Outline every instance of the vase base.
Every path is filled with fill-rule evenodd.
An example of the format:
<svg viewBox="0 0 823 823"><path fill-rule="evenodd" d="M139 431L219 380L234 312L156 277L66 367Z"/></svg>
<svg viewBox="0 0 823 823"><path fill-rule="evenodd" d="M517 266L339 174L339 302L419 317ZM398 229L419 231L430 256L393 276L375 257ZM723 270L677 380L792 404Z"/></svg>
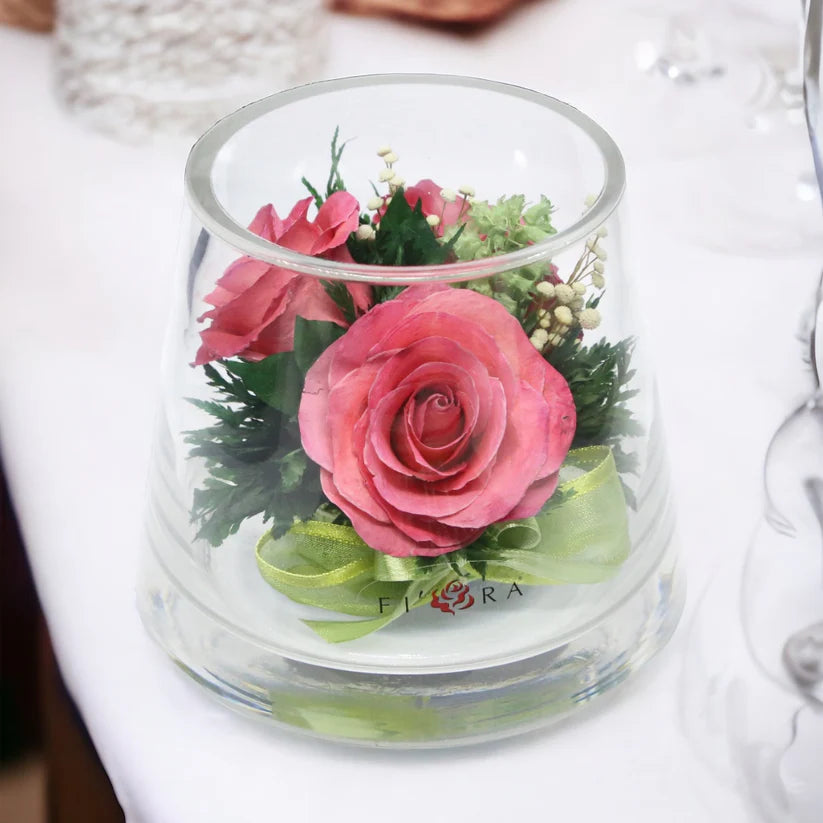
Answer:
<svg viewBox="0 0 823 823"><path fill-rule="evenodd" d="M392 674L351 671L314 665L271 654L256 654L241 639L212 625L208 637L202 633L203 616L184 595L167 588L149 590L152 596L141 598L141 615L147 628L178 666L223 703L247 715L315 737L365 746L404 748L440 748L486 742L545 727L572 714L630 677L665 645L675 629L683 606L685 587L682 572L675 563L676 552L671 544L655 569L620 607L580 636L556 648L522 660L485 668L437 674Z"/></svg>

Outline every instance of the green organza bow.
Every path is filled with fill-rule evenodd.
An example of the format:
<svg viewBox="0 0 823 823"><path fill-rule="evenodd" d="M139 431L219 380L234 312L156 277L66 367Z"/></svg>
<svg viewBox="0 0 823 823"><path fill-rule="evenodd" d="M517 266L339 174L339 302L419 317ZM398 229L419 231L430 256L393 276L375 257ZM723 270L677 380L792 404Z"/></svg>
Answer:
<svg viewBox="0 0 823 823"><path fill-rule="evenodd" d="M601 445L570 451L561 470L561 483L544 509L537 516L490 526L470 547L434 558L389 556L368 547L351 527L313 521L298 522L278 540L267 531L256 546L257 563L264 580L294 601L363 618L355 621L309 620L303 621L328 642L351 641L379 629L416 607L431 603L433 593L457 579L535 585L599 583L612 576L628 555L629 543L626 504L611 450Z"/></svg>

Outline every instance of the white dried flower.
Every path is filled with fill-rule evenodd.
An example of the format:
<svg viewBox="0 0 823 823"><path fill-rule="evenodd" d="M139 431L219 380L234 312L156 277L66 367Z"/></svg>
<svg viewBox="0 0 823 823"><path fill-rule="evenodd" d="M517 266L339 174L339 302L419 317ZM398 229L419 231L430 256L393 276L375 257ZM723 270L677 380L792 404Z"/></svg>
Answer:
<svg viewBox="0 0 823 823"><path fill-rule="evenodd" d="M384 168L379 172L378 178L380 182L388 182L392 180L396 175L395 171L389 168Z"/></svg>
<svg viewBox="0 0 823 823"><path fill-rule="evenodd" d="M388 145L384 145L377 149L377 155L380 157L385 157L391 153L392 153L392 148Z"/></svg>
<svg viewBox="0 0 823 823"><path fill-rule="evenodd" d="M385 162L390 165L398 161L399 159L398 155L395 152L391 151L386 154L382 156Z"/></svg>
<svg viewBox="0 0 823 823"><path fill-rule="evenodd" d="M589 330L597 328L600 324L601 320L600 312L595 308L585 308L579 314L578 319L582 328Z"/></svg>
<svg viewBox="0 0 823 823"><path fill-rule="evenodd" d="M552 298L555 293L555 285L547 281L542 281L536 285L536 291L541 295L547 298Z"/></svg>
<svg viewBox="0 0 823 823"><path fill-rule="evenodd" d="M405 185L406 180L402 177L396 175L390 182L393 187L399 188Z"/></svg>
<svg viewBox="0 0 823 823"><path fill-rule="evenodd" d="M548 332L541 328L536 329L530 337L530 341L535 348L539 350L543 348L549 340L549 336Z"/></svg>
<svg viewBox="0 0 823 823"><path fill-rule="evenodd" d="M385 199L385 205L388 207L392 201L392 197L390 196Z"/></svg>
<svg viewBox="0 0 823 823"><path fill-rule="evenodd" d="M572 310L577 311L583 308L584 302L582 297L577 296L570 302L569 306Z"/></svg>
<svg viewBox="0 0 823 823"><path fill-rule="evenodd" d="M561 304L567 304L574 298L575 294L571 286L565 283L560 283L555 286L554 295Z"/></svg>
<svg viewBox="0 0 823 823"><path fill-rule="evenodd" d="M598 244L599 238L595 235L591 235L586 241L586 247L594 253L596 254L598 248Z"/></svg>
<svg viewBox="0 0 823 823"><path fill-rule="evenodd" d="M605 279L603 275L595 271L592 275L592 282L595 287L599 289L603 289L605 285Z"/></svg>
<svg viewBox="0 0 823 823"><path fill-rule="evenodd" d="M468 185L462 185L458 188L458 192L466 197L473 197L475 194L475 190L472 186Z"/></svg>
<svg viewBox="0 0 823 823"><path fill-rule="evenodd" d="M600 274L603 274L605 268L603 262L596 260L593 265L594 271Z"/></svg>
<svg viewBox="0 0 823 823"><path fill-rule="evenodd" d="M445 188L440 191L440 196L447 202L451 203L455 202L457 195L452 189Z"/></svg>
<svg viewBox="0 0 823 823"><path fill-rule="evenodd" d="M540 328L544 329L548 329L551 324L551 319L547 316L543 316L538 322Z"/></svg>
<svg viewBox="0 0 823 823"><path fill-rule="evenodd" d="M434 214L430 214L432 215L427 216L426 221L428 225L434 228L440 224L440 217Z"/></svg>
<svg viewBox="0 0 823 823"><path fill-rule="evenodd" d="M573 317L571 309L568 306L562 305L555 308L554 311L555 318L563 325L570 326L573 321Z"/></svg>
<svg viewBox="0 0 823 823"><path fill-rule="evenodd" d="M556 332L549 335L548 341L551 345L556 346L561 344L564 339L564 335Z"/></svg>
<svg viewBox="0 0 823 823"><path fill-rule="evenodd" d="M369 240L373 239L376 233L372 226L367 224L362 224L364 225L360 225L356 231L356 237L361 240Z"/></svg>
<svg viewBox="0 0 823 823"><path fill-rule="evenodd" d="M596 195L592 194L588 194L584 199L584 205L589 208L593 205L596 200Z"/></svg>
<svg viewBox="0 0 823 823"><path fill-rule="evenodd" d="M577 295L582 295L586 293L587 287L582 281L576 281L572 284L572 288Z"/></svg>
<svg viewBox="0 0 823 823"><path fill-rule="evenodd" d="M377 196L370 198L367 204L367 208L370 210L377 210L381 208L384 203L384 198Z"/></svg>
<svg viewBox="0 0 823 823"><path fill-rule="evenodd" d="M600 261L605 261L607 258L607 252L599 246L592 250Z"/></svg>
<svg viewBox="0 0 823 823"><path fill-rule="evenodd" d="M605 226L601 226L597 229L596 233L599 238L604 238L608 236L608 230Z"/></svg>

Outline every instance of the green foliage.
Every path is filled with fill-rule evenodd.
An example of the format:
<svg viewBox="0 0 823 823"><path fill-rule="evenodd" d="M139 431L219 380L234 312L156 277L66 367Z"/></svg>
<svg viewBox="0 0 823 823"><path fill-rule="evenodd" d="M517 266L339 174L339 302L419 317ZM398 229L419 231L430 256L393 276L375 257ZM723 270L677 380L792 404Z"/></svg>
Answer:
<svg viewBox="0 0 823 823"><path fill-rule="evenodd" d="M275 537L285 533L295 520L310 518L325 499L320 484L319 469L307 456L303 450L296 416L302 392L304 375L319 354L344 331L334 324L298 318L295 330L295 351L272 355L258 362L231 360L204 367L208 382L220 398L215 401L189 400L214 418L213 425L185 434L191 457L203 458L210 474L194 495L191 518L198 526L197 536L218 547L245 519L261 514L266 521L272 520Z"/></svg>
<svg viewBox="0 0 823 823"><path fill-rule="evenodd" d="M357 314L351 294L348 289L345 282L341 281L329 281L323 280L321 282L328 296L333 300L342 313L344 318L349 325L356 319Z"/></svg>
<svg viewBox="0 0 823 823"><path fill-rule="evenodd" d="M301 179L301 181L306 188L314 199L315 204L318 209L322 206L324 199L317 190L308 180L304 175Z"/></svg>
<svg viewBox="0 0 823 823"><path fill-rule="evenodd" d="M527 208L524 195L516 195L508 198L502 197L493 205L485 201L474 202L468 212L468 223L455 245L455 253L460 260L480 259L513 251L543 240L557 232L551 223L552 203L543 195L539 203Z"/></svg>
<svg viewBox="0 0 823 823"><path fill-rule="evenodd" d="M224 361L224 366L230 374L239 379L240 384L249 392L264 403L288 415L296 414L299 404L302 381L295 357L290 351L272 355L258 362L253 362L240 360Z"/></svg>
<svg viewBox="0 0 823 823"><path fill-rule="evenodd" d="M642 428L633 418L627 403L639 390L628 388L636 371L630 367L634 338L628 338L614 344L603 339L591 346L581 346L573 328L561 345L555 348L547 355L547 359L567 380L573 396L577 412L577 425L572 448L598 444L608 445L612 449L619 472L637 474L637 456L626 452L621 445L624 438L642 434ZM630 502L633 496L623 485Z"/></svg>
<svg viewBox="0 0 823 823"><path fill-rule="evenodd" d="M448 243L441 243L431 226L427 223L419 200L412 209L401 190L397 190L377 226L375 239L362 241L353 234L348 241L348 249L356 262L365 264L395 266L405 265L410 266L435 265L447 262L453 252L453 248L461 235L462 227L456 229Z"/></svg>
<svg viewBox="0 0 823 823"><path fill-rule="evenodd" d="M306 177L302 177L301 181L307 189L314 199L316 205L319 209L325 200L335 192L345 190L345 185L343 181L339 170L339 166L346 143L344 142L338 146L339 132L339 126L335 128L331 144L331 162L329 174L327 181L325 197L321 196L317 189L308 181Z"/></svg>
<svg viewBox="0 0 823 823"><path fill-rule="evenodd" d="M335 323L323 321L310 321L297 315L295 324L294 345L294 356L297 367L304 376L316 360L332 343L344 334L345 329ZM302 378L300 382L302 392Z"/></svg>
<svg viewBox="0 0 823 823"><path fill-rule="evenodd" d="M395 299L406 287L405 285L393 286L380 286L376 285L372 287L373 288L374 303L380 303Z"/></svg>
<svg viewBox="0 0 823 823"><path fill-rule="evenodd" d="M556 232L551 223L552 203L542 196L540 202L527 208L524 195L516 195L508 198L502 197L494 204L483 201L473 203L468 212L468 221L463 232L457 237L452 229L444 235L453 242L456 256L461 260L481 259L514 251L545 239ZM494 298L526 325L526 318L533 301L534 286L549 272L549 264L535 264L501 274L467 283L466 287Z"/></svg>

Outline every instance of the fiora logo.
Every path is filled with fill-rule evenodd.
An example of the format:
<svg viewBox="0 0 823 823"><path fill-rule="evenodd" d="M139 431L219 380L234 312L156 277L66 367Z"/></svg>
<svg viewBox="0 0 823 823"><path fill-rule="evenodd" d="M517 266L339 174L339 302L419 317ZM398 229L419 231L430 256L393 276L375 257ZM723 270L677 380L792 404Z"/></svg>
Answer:
<svg viewBox="0 0 823 823"><path fill-rule="evenodd" d="M514 596L523 597L524 593L515 581L508 585L508 589L489 584L483 585L479 592L477 602L470 592L469 585L456 579L450 582L443 588L432 592L430 604L432 608L438 609L445 614L456 614L455 610L464 610L472 607L475 603L479 606L510 600ZM377 597L379 611L381 615L396 608L396 601L386 596ZM407 594L403 599L403 605L407 614L417 603L414 598ZM422 601L426 595L423 589L420 589L417 599Z"/></svg>
<svg viewBox="0 0 823 823"><path fill-rule="evenodd" d="M469 586L456 580L454 580L442 588L440 592L434 591L432 595L431 607L439 609L445 613L455 614L454 607L460 610L467 609L474 605L475 601L474 597L469 592Z"/></svg>

